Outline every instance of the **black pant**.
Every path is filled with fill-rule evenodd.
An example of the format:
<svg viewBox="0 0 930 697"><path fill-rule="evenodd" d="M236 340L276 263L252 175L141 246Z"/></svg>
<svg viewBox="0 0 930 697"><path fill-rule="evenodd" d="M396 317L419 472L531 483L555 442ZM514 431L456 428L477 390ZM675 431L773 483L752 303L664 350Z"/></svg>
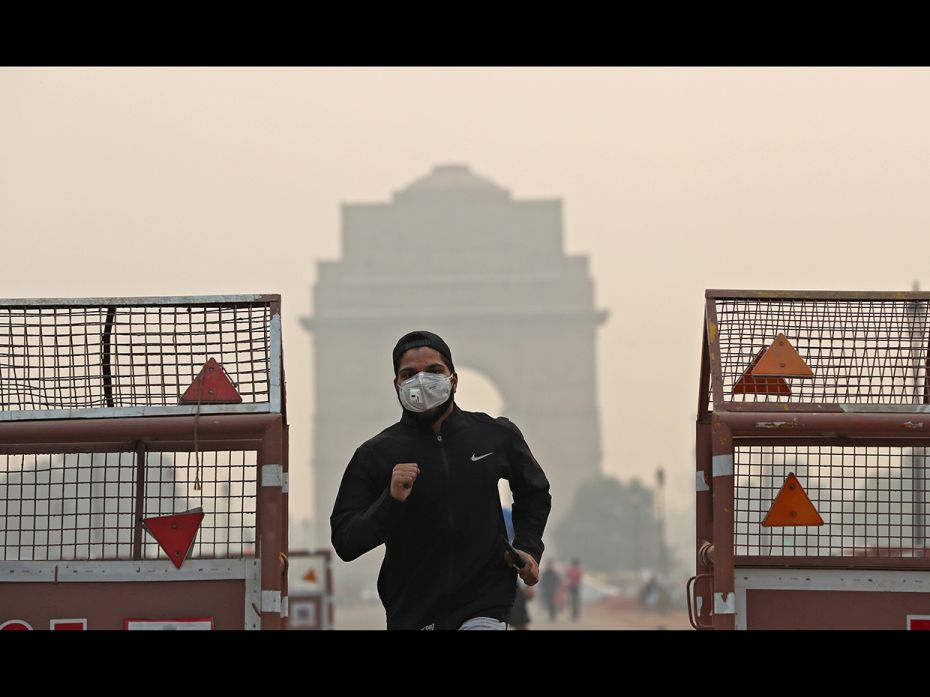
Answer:
<svg viewBox="0 0 930 697"><path fill-rule="evenodd" d="M573 620L577 620L580 613L580 586L572 586L568 588L570 599L572 618Z"/></svg>

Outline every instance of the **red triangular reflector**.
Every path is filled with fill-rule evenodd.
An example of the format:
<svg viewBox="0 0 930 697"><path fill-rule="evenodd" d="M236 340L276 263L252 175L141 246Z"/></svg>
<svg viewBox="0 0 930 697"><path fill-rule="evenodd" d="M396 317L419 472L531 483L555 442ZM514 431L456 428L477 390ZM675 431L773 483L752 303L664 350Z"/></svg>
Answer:
<svg viewBox="0 0 930 697"><path fill-rule="evenodd" d="M197 508L180 514L144 519L143 524L146 530L152 535L175 566L180 569L192 546L204 516L202 508Z"/></svg>
<svg viewBox="0 0 930 697"><path fill-rule="evenodd" d="M180 399L181 404L212 403L241 403L242 399L238 393L222 367L215 359L210 358Z"/></svg>
<svg viewBox="0 0 930 697"><path fill-rule="evenodd" d="M788 377L811 378L815 375L788 340L783 333L778 335L757 365L752 370L752 375L758 377Z"/></svg>
<svg viewBox="0 0 930 697"><path fill-rule="evenodd" d="M784 485L772 504L763 522L763 526L771 527L780 526L821 526L825 523L808 497L794 473L789 473Z"/></svg>
<svg viewBox="0 0 930 697"><path fill-rule="evenodd" d="M734 385L732 389L732 394L754 394L791 395L790 387L782 377L753 377L752 371L767 350L763 348L755 357L748 368Z"/></svg>
<svg viewBox="0 0 930 697"><path fill-rule="evenodd" d="M315 583L317 582L317 578L315 572L315 570L311 568L303 577L303 580L310 582Z"/></svg>

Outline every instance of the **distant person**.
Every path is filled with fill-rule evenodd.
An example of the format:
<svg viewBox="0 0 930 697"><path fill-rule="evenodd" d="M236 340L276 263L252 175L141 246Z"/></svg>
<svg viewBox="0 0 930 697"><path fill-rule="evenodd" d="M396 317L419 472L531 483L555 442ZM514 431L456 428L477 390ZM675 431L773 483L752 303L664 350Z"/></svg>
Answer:
<svg viewBox="0 0 930 697"><path fill-rule="evenodd" d="M580 596L583 572L578 558L573 558L570 566L565 573L565 585L567 589L570 603L572 620L577 621L580 615Z"/></svg>
<svg viewBox="0 0 930 697"><path fill-rule="evenodd" d="M540 591L544 607L548 613L550 621L554 622L558 613L557 598L559 592L562 586L562 578L556 569L553 562L549 561L541 576L540 583Z"/></svg>
<svg viewBox="0 0 930 697"><path fill-rule="evenodd" d="M661 588L656 575L652 574L641 590L639 596L640 604L647 609L656 609L659 603L661 592Z"/></svg>
<svg viewBox="0 0 930 697"><path fill-rule="evenodd" d="M539 582L539 564L544 548L542 537L551 506L548 480L517 427L505 418L461 410L453 401L458 379L448 345L436 334L420 330L401 337L393 349L394 387L403 410L400 421L359 446L346 468L330 519L333 545L340 558L348 562L384 543L386 550L378 580L378 594L386 610L387 629L506 629L517 591L517 574L529 587ZM513 496L514 548L526 564L516 573L505 545L503 516L497 484L500 478L508 479ZM365 404L368 394L355 395L358 404ZM364 370L366 366L347 366L353 370Z"/></svg>
<svg viewBox="0 0 930 697"><path fill-rule="evenodd" d="M670 608L671 602L671 598L668 590L656 574L653 574L641 590L639 596L640 603L644 608L657 611L663 614L667 613Z"/></svg>
<svg viewBox="0 0 930 697"><path fill-rule="evenodd" d="M518 578L516 582L517 586L515 601L511 611L511 615L510 624L514 630L528 630L531 619L527 605L529 601L533 599L535 594L533 588L525 584Z"/></svg>

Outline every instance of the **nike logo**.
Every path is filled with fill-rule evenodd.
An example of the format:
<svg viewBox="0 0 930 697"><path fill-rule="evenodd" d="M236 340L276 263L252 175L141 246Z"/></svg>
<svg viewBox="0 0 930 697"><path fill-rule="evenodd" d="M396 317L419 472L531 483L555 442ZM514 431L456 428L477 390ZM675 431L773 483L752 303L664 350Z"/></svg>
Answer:
<svg viewBox="0 0 930 697"><path fill-rule="evenodd" d="M471 457L472 462L473 461L478 461L484 458L489 456L495 452L493 451L490 452L485 454L477 457L476 457L474 453Z"/></svg>

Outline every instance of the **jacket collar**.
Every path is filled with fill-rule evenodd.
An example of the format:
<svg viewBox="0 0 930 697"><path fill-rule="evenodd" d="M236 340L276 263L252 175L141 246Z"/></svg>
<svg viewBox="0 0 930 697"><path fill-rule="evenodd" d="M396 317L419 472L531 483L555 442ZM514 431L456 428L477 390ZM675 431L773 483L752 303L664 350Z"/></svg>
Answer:
<svg viewBox="0 0 930 697"><path fill-rule="evenodd" d="M464 414L454 401L452 411L444 421L440 430L440 434L444 436L455 432L464 426L465 418ZM431 425L420 421L416 417L414 413L407 410L403 410L400 423L426 436L433 437L434 433Z"/></svg>

